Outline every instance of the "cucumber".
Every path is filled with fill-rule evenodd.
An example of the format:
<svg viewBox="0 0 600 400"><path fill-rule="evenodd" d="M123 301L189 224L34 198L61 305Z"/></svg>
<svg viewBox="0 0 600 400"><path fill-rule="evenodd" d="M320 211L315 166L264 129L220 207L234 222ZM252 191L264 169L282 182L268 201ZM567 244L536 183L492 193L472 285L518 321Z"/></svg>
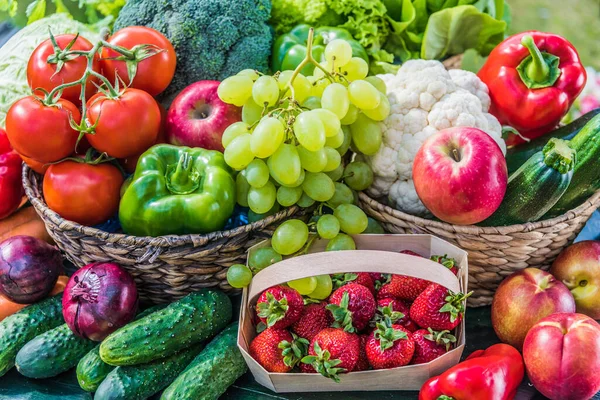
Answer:
<svg viewBox="0 0 600 400"><path fill-rule="evenodd" d="M507 150L506 158L509 176L515 171L537 152L541 151L548 142L550 138L555 138L567 140L571 140L593 119L600 113L600 107L585 114L568 124L540 137L534 139L529 142L516 146L512 147ZM573 142L572 147L575 148Z"/></svg>
<svg viewBox="0 0 600 400"><path fill-rule="evenodd" d="M80 359L91 349L97 345L97 343L88 339L81 338L73 333L66 323L56 328L52 329L37 336L20 349L16 357L16 367L19 372L26 377L30 378L39 379L47 378L56 376L76 366Z"/></svg>
<svg viewBox="0 0 600 400"><path fill-rule="evenodd" d="M82 389L89 392L95 392L101 383L105 378L115 367L105 363L101 360L99 352L100 344L98 344L82 358L77 365L76 373L78 382ZM162 304L147 309L137 315L135 320L137 320L166 307L166 304Z"/></svg>
<svg viewBox="0 0 600 400"><path fill-rule="evenodd" d="M205 350L201 352L162 394L161 400L216 400L241 376L246 372L247 366L237 346L238 323L234 323L225 329L208 344Z"/></svg>
<svg viewBox="0 0 600 400"><path fill-rule="evenodd" d="M98 388L94 396L94 400L139 400L146 399L168 386L202 350L203 344L199 343L172 355L164 359L157 360L149 363L132 366L123 366L117 367L107 375Z"/></svg>
<svg viewBox="0 0 600 400"><path fill-rule="evenodd" d="M525 164L509 177L506 193L500 206L493 215L480 224L484 226L502 226L535 221L541 218L550 208L554 206L567 189L573 175L573 169L576 159L576 154L567 141L551 138L542 151L535 154Z"/></svg>
<svg viewBox="0 0 600 400"><path fill-rule="evenodd" d="M191 294L172 304L137 321L131 323L119 329L107 337L100 346L100 355L103 361L111 365L119 366L141 364L169 356L186 348L214 336L228 324L232 317L232 307L230 299L221 291L205 289Z"/></svg>
<svg viewBox="0 0 600 400"><path fill-rule="evenodd" d="M577 151L577 161L573 170L573 177L570 186L564 194L548 213L547 217L552 217L563 214L572 209L576 208L600 189L600 115L596 115L571 141L571 146Z"/></svg>
<svg viewBox="0 0 600 400"><path fill-rule="evenodd" d="M14 366L16 356L19 350L28 342L38 335L56 327L64 323L62 312L62 294L58 294L54 296L24 308L20 311L6 318L0 322L0 376L2 376Z"/></svg>

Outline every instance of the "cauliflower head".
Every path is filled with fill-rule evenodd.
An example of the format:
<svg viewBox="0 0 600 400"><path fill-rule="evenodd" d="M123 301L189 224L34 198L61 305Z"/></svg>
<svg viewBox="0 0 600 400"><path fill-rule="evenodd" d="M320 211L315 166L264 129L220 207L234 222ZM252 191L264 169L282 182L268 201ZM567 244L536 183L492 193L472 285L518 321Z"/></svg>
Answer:
<svg viewBox="0 0 600 400"><path fill-rule="evenodd" d="M405 62L397 73L378 75L386 84L391 110L389 117L381 123L383 138L382 146L375 155L365 159L374 171L374 181L368 193L375 197L388 196L391 205L397 209L415 215L424 216L430 214L418 197L412 179L412 165L417 152L426 139L438 131L446 128L463 126L479 128L491 136L506 154L506 146L502 136L502 127L496 118L488 113L490 102L487 86L472 72L461 70L446 70L441 62L430 60L413 60Z"/></svg>

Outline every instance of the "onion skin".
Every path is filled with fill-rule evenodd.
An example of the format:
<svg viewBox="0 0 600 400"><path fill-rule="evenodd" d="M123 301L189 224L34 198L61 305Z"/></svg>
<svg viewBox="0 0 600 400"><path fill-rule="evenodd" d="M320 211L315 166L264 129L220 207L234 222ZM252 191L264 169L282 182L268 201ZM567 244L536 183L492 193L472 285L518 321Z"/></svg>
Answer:
<svg viewBox="0 0 600 400"><path fill-rule="evenodd" d="M85 266L73 274L65 288L62 301L63 309L63 316L70 329L78 336L95 341L101 341L112 332L125 325L133 319L137 311L138 303L138 293L132 276L117 264L111 263L94 263Z"/></svg>
<svg viewBox="0 0 600 400"><path fill-rule="evenodd" d="M0 244L0 293L13 302L21 304L31 304L46 298L53 289L62 270L62 256L58 249L39 239L24 235L10 237Z"/></svg>

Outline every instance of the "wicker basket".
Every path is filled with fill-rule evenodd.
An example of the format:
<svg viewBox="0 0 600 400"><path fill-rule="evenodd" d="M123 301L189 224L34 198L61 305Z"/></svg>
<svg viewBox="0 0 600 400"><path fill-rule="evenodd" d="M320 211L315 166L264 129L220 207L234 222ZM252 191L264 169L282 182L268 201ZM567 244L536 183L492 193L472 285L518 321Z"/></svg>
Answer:
<svg viewBox="0 0 600 400"><path fill-rule="evenodd" d="M455 244L469 253L469 290L475 291L469 299L469 306L476 307L491 304L494 293L503 278L523 268L532 267L548 269L561 250L574 240L592 214L600 205L600 190L583 204L561 216L552 219L517 225L498 227L461 226L425 219L396 210L373 199L363 192L359 194L360 205L366 213L381 223L387 232L396 233L431 234Z"/></svg>
<svg viewBox="0 0 600 400"><path fill-rule="evenodd" d="M237 263L245 263L247 249L269 237L277 224L299 212L299 208L292 207L259 221L230 230L215 232L204 235L194 234L178 236L174 235L158 237L140 237L107 232L75 223L64 219L48 208L43 198L41 188L42 178L24 164L22 178L24 188L27 196L44 222L50 235L71 262L80 267L93 262L115 262L127 269L134 276L142 300L154 303L162 303L171 302L201 288L210 287L218 287L227 292L236 292L226 281L227 266Z"/></svg>

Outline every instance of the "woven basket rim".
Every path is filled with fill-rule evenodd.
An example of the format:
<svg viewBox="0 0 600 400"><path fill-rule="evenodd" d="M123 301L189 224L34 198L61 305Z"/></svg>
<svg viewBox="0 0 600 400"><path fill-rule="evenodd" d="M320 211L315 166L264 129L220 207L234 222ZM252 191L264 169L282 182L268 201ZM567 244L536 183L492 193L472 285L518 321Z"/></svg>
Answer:
<svg viewBox="0 0 600 400"><path fill-rule="evenodd" d="M150 246L154 248L179 246L192 244L196 246L203 245L210 242L233 237L245 233L262 230L268 226L293 215L301 209L297 206L289 207L273 215L258 221L228 230L212 232L207 234L167 235L157 237L128 235L123 233L110 233L96 228L85 226L63 218L58 214L50 209L41 195L37 196L34 192L33 183L28 176L37 174L23 162L22 181L25 192L29 200L37 211L43 215L63 231L75 230L87 236L93 237L110 243L128 246Z"/></svg>
<svg viewBox="0 0 600 400"><path fill-rule="evenodd" d="M494 235L498 234L505 235L520 232L530 232L555 225L576 218L591 207L597 208L600 201L600 189L579 206L571 210L560 216L545 220L514 225L495 227L481 227L474 225L456 225L444 222L427 219L409 214L392 208L374 199L363 192L358 193L360 200L366 203L370 206L379 210L398 219L408 221L416 225L430 227L456 233L475 235L489 234Z"/></svg>

